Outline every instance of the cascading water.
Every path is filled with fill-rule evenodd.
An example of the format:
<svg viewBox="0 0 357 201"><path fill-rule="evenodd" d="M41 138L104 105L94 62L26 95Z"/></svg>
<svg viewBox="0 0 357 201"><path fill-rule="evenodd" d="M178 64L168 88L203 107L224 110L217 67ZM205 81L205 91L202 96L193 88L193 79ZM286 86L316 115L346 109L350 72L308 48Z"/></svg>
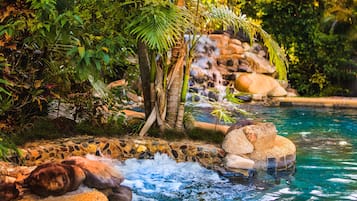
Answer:
<svg viewBox="0 0 357 201"><path fill-rule="evenodd" d="M205 200L209 201L214 200L246 200L254 194L254 186L246 186L239 184L233 184L226 179L221 177L215 172L201 167L198 163L188 162L177 163L166 155L160 154L156 154L153 160L145 160L131 159L127 160L122 164L118 162L117 168L124 173L126 179L123 184L128 186L134 189L134 200L172 201L177 200Z"/></svg>
<svg viewBox="0 0 357 201"><path fill-rule="evenodd" d="M196 101L201 99L195 98L193 94L197 94L202 97L206 97L212 101L223 101L226 93L227 80L226 82L223 78L222 74L218 68L216 59L220 54L220 50L217 48L216 43L207 36L200 36L196 44L195 51L195 57L192 63L190 74L190 92L186 99ZM186 36L186 39L189 40L191 36Z"/></svg>

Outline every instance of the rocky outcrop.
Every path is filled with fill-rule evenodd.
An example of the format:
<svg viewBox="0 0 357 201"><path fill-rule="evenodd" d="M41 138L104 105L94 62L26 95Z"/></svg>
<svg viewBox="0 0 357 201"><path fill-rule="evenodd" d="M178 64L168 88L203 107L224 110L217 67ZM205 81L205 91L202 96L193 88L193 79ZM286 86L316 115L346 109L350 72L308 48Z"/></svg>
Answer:
<svg viewBox="0 0 357 201"><path fill-rule="evenodd" d="M250 45L237 39L233 38L226 34L212 34L207 36L202 36L199 40L196 47L196 55L193 61L191 69L190 92L205 97L211 101L219 101L223 100L226 92L225 90L228 86L234 93L234 89L238 91L252 94L257 94L264 97L269 96L273 97L290 95L284 90L288 87L287 82L281 85L275 78L277 74L275 66L266 58L267 54L263 47L256 43ZM202 99L189 95L188 99L194 101L198 101ZM265 98L257 98L254 100L261 100Z"/></svg>
<svg viewBox="0 0 357 201"><path fill-rule="evenodd" d="M62 164L67 165L78 167L84 171L85 175L84 183L86 186L98 189L116 188L120 186L124 179L124 176L117 170L112 167L111 164L106 164L97 160L90 160L83 157L74 156L69 158L62 161Z"/></svg>
<svg viewBox="0 0 357 201"><path fill-rule="evenodd" d="M44 200L64 200L79 201L88 200L95 201L99 200L120 201L128 201L132 200L132 193L130 187L122 186L121 184L124 179L123 175L118 170L113 168L113 164L109 164L109 161L104 162L97 158L94 160L77 156L75 157L71 157L60 162L50 162L39 165L35 168L19 166L15 168L19 170L24 169L28 170L24 172L31 172L27 175L29 176L23 175L20 170L16 175L13 175L9 172L0 173L3 175L14 178L12 181L8 180L2 181L0 187L1 191L0 196L0 200L12 200L21 197L21 201ZM87 192L83 193L77 189L83 184L90 188L94 188L101 191L102 193L95 191ZM66 193L72 192L77 190L70 196ZM8 167L12 168L11 165L5 164Z"/></svg>
<svg viewBox="0 0 357 201"><path fill-rule="evenodd" d="M281 169L287 169L293 166L295 162L296 149L294 144L287 138L277 135L277 131L273 123L256 123L252 125L248 125L234 129L229 129L230 131L226 136L222 145L223 149L228 153L225 158L225 166L230 169L265 169L272 168L276 170Z"/></svg>
<svg viewBox="0 0 357 201"><path fill-rule="evenodd" d="M84 180L85 179L85 175L83 171L80 167L70 165L54 163L48 163L39 165L36 169L32 171L28 178L26 178L24 182L26 187L28 187L31 191L33 193L40 196L46 197L52 195L59 196L71 191L77 190Z"/></svg>

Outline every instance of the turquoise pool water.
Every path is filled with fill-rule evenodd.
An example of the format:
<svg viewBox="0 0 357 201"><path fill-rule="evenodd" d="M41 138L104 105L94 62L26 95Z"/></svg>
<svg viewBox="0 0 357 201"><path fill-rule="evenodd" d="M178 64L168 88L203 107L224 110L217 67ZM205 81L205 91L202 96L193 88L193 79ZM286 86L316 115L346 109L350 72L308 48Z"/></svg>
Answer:
<svg viewBox="0 0 357 201"><path fill-rule="evenodd" d="M254 199L265 200L357 200L357 109L345 109L302 107L274 107L252 106L242 106L243 109L252 113L249 117L236 114L239 118L245 118L260 119L266 121L273 122L276 126L279 134L290 139L296 144L297 150L297 161L296 172L289 182L282 182L267 189L260 191ZM208 120L206 115L198 114L198 117L206 121Z"/></svg>
<svg viewBox="0 0 357 201"><path fill-rule="evenodd" d="M126 177L125 184L133 188L134 192L134 200L176 200L205 200L209 201L214 200L221 201L245 200L249 201L256 200L268 201L273 200L357 200L357 109L344 109L301 107L268 107L247 105L240 107L250 112L251 116L242 116L239 112L235 114L236 118L249 118L272 122L277 126L279 134L292 140L297 145L297 162L295 174L277 178L270 175L259 175L250 184L244 183L234 183L212 171L202 168L196 163L177 163L166 156L156 155L154 160L142 160L131 159L120 165L121 169ZM196 108L194 112L197 120L203 121L214 122L213 118L208 116L208 109Z"/></svg>

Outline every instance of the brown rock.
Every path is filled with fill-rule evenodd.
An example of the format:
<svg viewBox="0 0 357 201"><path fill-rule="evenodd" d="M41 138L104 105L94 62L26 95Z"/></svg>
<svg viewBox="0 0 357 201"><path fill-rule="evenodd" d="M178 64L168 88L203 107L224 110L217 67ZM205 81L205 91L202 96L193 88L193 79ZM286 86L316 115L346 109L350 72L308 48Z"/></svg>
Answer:
<svg viewBox="0 0 357 201"><path fill-rule="evenodd" d="M124 179L123 175L120 172L104 162L99 161L95 160L91 160L83 157L75 156L62 161L63 164L74 165L80 167L85 173L86 177L84 181L84 183L86 186L95 188L99 189L114 188L120 186L120 184Z"/></svg>
<svg viewBox="0 0 357 201"><path fill-rule="evenodd" d="M81 184L85 177L84 172L78 167L70 165L53 163L49 163L38 166L35 170L34 169L31 173L28 178L25 179L25 185L27 185L32 192L36 194L41 196L58 195L62 195L70 191L76 190Z"/></svg>
<svg viewBox="0 0 357 201"><path fill-rule="evenodd" d="M31 195L27 195L19 201L108 201L108 200L107 196L99 191L95 190L91 190L91 191L84 192L80 192L73 194L69 195L65 195L53 197L52 196L45 198L42 199L38 197Z"/></svg>
<svg viewBox="0 0 357 201"><path fill-rule="evenodd" d="M229 42L229 44L233 44L241 46L242 44L242 42L240 40L236 39L230 39Z"/></svg>
<svg viewBox="0 0 357 201"><path fill-rule="evenodd" d="M228 46L228 45L230 38L228 35L224 34L211 34L208 36L212 41L213 39L216 43L217 48L221 49Z"/></svg>
<svg viewBox="0 0 357 201"><path fill-rule="evenodd" d="M249 77L251 76L241 75L236 79L235 84L235 88L239 91L245 92L249 92L249 89L253 82L253 80Z"/></svg>
<svg viewBox="0 0 357 201"><path fill-rule="evenodd" d="M16 199L18 197L20 192L19 191L15 183L0 183L0 200L4 201L8 201Z"/></svg>
<svg viewBox="0 0 357 201"><path fill-rule="evenodd" d="M230 50L231 54L243 54L244 52L244 50L242 46L240 45L238 45L231 43L229 44L228 45L228 50Z"/></svg>
<svg viewBox="0 0 357 201"><path fill-rule="evenodd" d="M110 201L131 201L132 199L132 191L129 187L120 185L122 186L120 186L112 189L112 193L111 193L107 196L109 200Z"/></svg>
<svg viewBox="0 0 357 201"><path fill-rule="evenodd" d="M225 158L225 166L229 168L238 169L250 169L254 168L254 166L255 162L253 160L246 158L233 154L227 154L227 156Z"/></svg>
<svg viewBox="0 0 357 201"><path fill-rule="evenodd" d="M253 152L254 147L253 146L248 140L245 135L242 129L241 127L241 129L237 129L233 130L226 135L224 140L222 144L222 148L228 153L239 155Z"/></svg>
<svg viewBox="0 0 357 201"><path fill-rule="evenodd" d="M260 169L266 169L267 163L267 159L270 158L275 158L277 162L277 168L278 168L282 169L290 166L295 163L296 157L296 148L294 144L288 139L282 136L277 135L275 139L274 144L274 146L268 149L260 150L253 150L255 151L249 154L248 153L249 158L255 161L255 166L253 167Z"/></svg>
<svg viewBox="0 0 357 201"><path fill-rule="evenodd" d="M267 59L256 54L251 52L245 52L245 55L247 60L250 64L253 70L253 72L259 73L270 74L274 73L276 71L275 67L271 65L269 61Z"/></svg>
<svg viewBox="0 0 357 201"><path fill-rule="evenodd" d="M266 95L275 96L285 96L287 93L284 88L282 88L278 82L278 81L271 77L266 75L255 73L239 73L236 80L234 85L237 90L254 94L260 94L263 96L268 96Z"/></svg>
<svg viewBox="0 0 357 201"><path fill-rule="evenodd" d="M277 86L274 88L270 91L269 91L267 95L271 97L276 97L287 96L288 94L286 90L284 88L280 86Z"/></svg>
<svg viewBox="0 0 357 201"><path fill-rule="evenodd" d="M277 134L276 126L272 123L259 123L255 125L251 125L243 127L242 129L247 139L254 147L254 151L258 150L263 150L268 149L273 147L275 142L275 138Z"/></svg>
<svg viewBox="0 0 357 201"><path fill-rule="evenodd" d="M228 133L236 129L238 129L248 125L254 125L256 122L249 120L242 120L238 121L234 124L230 126L227 132Z"/></svg>

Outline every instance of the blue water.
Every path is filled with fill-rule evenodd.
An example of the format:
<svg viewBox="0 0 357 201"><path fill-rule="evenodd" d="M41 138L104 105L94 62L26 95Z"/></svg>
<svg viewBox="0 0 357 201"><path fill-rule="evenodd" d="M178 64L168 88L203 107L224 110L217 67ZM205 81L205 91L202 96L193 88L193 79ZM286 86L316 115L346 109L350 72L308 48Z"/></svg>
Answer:
<svg viewBox="0 0 357 201"><path fill-rule="evenodd" d="M235 113L236 119L250 119L273 122L276 126L279 134L290 139L297 145L297 162L295 174L275 179L263 177L250 184L233 183L210 170L206 170L195 163L176 163L172 160L164 156L156 156L155 160L149 161L143 161L132 159L123 164L121 168L128 179L123 183L134 188L134 200L231 200L357 200L357 109L349 109L318 108L310 107L274 107L252 106L240 106L251 114L247 116ZM212 118L207 115L210 111L200 108L193 111L198 120L215 122Z"/></svg>

